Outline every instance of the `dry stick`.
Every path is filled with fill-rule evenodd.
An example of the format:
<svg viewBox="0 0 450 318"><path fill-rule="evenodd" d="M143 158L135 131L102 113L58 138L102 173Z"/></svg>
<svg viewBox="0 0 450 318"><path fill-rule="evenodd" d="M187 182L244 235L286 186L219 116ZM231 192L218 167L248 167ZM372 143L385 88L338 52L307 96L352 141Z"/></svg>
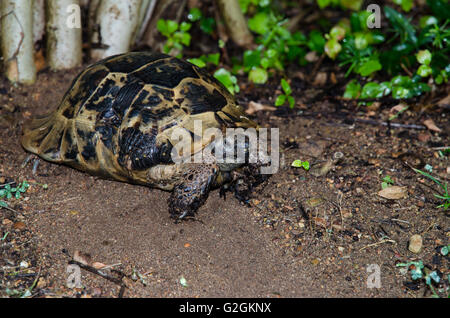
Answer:
<svg viewBox="0 0 450 318"><path fill-rule="evenodd" d="M426 127L422 125L408 124L394 123L388 122L384 122L373 120L364 119L351 117L346 114L346 116L339 116L339 113L334 116L332 116L336 113L328 113L327 116L342 118L345 117L357 122L374 125L388 126L398 128L413 129L424 130L428 129ZM313 117L317 115L323 113L315 112L304 112L300 115L303 117Z"/></svg>
<svg viewBox="0 0 450 318"><path fill-rule="evenodd" d="M441 147L433 147L430 149L437 150L443 150L450 149L450 146L443 146Z"/></svg>
<svg viewBox="0 0 450 318"><path fill-rule="evenodd" d="M70 260L69 263L69 264L73 264L79 266L79 267L97 275L98 275L114 283L121 286L124 286L124 282L122 280L107 274L93 267L74 260Z"/></svg>
<svg viewBox="0 0 450 318"><path fill-rule="evenodd" d="M299 22L307 15L313 10L310 8L307 9L301 8L302 11L293 17L289 19L289 20L286 24L287 29L291 32L291 33L295 31Z"/></svg>
<svg viewBox="0 0 450 318"><path fill-rule="evenodd" d="M318 61L316 63L312 71L310 77L309 75L308 81L310 82L315 79L313 78L315 77L317 72L325 57L325 53L323 53L320 57Z"/></svg>
<svg viewBox="0 0 450 318"><path fill-rule="evenodd" d="M184 9L186 5L187 0L182 0L180 5L176 14L176 21L178 24L182 16Z"/></svg>
<svg viewBox="0 0 450 318"><path fill-rule="evenodd" d="M142 39L140 44L142 45L144 44L150 47L154 50L157 49L154 47L155 43L155 36L157 33L157 22L162 16L168 7L170 7L176 0L165 0L163 1L158 1L154 8L148 23L143 33Z"/></svg>
<svg viewBox="0 0 450 318"><path fill-rule="evenodd" d="M67 263L72 264L79 266L79 267L108 280L120 286L121 286L118 297L122 299L124 292L127 287L123 281L122 278L120 279L107 274L89 265L73 260L72 256L70 255L68 251L64 249L62 253L72 258L72 259ZM128 276L126 275L124 274L124 276Z"/></svg>
<svg viewBox="0 0 450 318"><path fill-rule="evenodd" d="M397 244L397 242L393 240L388 239L384 239L380 241L372 244L370 244L359 249L359 251L361 251L367 248L379 245L385 243L389 242L392 243Z"/></svg>
<svg viewBox="0 0 450 318"><path fill-rule="evenodd" d="M8 206L1 205L0 208L4 208L15 213L19 213L19 212L13 209ZM7 203L6 202L2 200L2 202L3 202Z"/></svg>
<svg viewBox="0 0 450 318"><path fill-rule="evenodd" d="M148 25L151 19L156 5L158 0L149 0L151 1L148 8L147 8L144 19L141 25L136 38L135 43L135 44L139 44L141 42Z"/></svg>
<svg viewBox="0 0 450 318"><path fill-rule="evenodd" d="M399 128L414 129L422 130L426 130L427 129L426 127L422 125L408 124L395 123L387 122L381 122L373 120L369 120L365 119L355 118L354 120L357 122L365 123L369 124L387 126Z"/></svg>

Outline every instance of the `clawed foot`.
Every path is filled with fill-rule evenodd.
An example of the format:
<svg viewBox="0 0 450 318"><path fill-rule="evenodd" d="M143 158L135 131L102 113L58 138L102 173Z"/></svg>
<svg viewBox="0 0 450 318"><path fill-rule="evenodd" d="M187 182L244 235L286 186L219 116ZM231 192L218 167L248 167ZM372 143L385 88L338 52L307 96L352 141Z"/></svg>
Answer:
<svg viewBox="0 0 450 318"><path fill-rule="evenodd" d="M34 176L38 175L37 174L37 170L40 162L40 158L37 156L33 154L31 154L26 157L21 166L21 168L25 168L28 164L29 162L33 161L32 174Z"/></svg>

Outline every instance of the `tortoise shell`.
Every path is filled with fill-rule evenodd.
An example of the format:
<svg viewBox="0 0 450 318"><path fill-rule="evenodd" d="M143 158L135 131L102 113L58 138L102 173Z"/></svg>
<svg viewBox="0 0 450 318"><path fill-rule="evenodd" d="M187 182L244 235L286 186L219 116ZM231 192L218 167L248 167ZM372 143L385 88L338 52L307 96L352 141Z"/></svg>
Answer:
<svg viewBox="0 0 450 318"><path fill-rule="evenodd" d="M191 134L194 142L201 143L197 149L203 149L207 142L194 138L194 120L201 120L203 130L213 127L223 130L228 127L258 127L255 123L247 118L243 110L224 86L205 71L188 62L162 54L139 52L133 52L110 57L91 65L77 76L57 109L48 115L33 120L25 126L21 142L25 149L51 162L62 163L90 173L117 180L148 185L171 191L178 180L174 177L184 168L172 162L171 151L175 141L170 138L175 128L183 128Z"/></svg>

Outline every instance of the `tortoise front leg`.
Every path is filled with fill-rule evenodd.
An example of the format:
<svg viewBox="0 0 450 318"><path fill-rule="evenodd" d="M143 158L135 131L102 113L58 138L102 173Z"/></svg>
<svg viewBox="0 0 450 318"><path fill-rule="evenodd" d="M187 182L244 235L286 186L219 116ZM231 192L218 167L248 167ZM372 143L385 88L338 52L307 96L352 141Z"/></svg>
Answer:
<svg viewBox="0 0 450 318"><path fill-rule="evenodd" d="M217 176L218 170L215 165L201 164L197 164L182 175L182 180L173 190L168 202L169 204L169 211L172 217L178 219L182 219L188 216L194 216L199 207L204 204L207 198L212 185L213 185Z"/></svg>

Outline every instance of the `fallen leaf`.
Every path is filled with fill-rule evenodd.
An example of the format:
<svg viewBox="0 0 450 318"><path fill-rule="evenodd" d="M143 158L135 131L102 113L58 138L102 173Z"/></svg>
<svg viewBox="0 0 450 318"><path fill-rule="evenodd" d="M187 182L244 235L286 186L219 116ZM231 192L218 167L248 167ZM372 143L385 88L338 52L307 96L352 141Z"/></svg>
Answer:
<svg viewBox="0 0 450 318"><path fill-rule="evenodd" d="M328 76L326 72L318 72L314 80L313 85L318 86L322 86L326 84Z"/></svg>
<svg viewBox="0 0 450 318"><path fill-rule="evenodd" d="M407 189L406 187L396 186L390 186L378 192L378 195L384 198L389 199L394 199L392 200L398 199L402 199L407 197Z"/></svg>
<svg viewBox="0 0 450 318"><path fill-rule="evenodd" d="M27 227L26 226L24 222L19 221L13 224L13 229L22 231L23 230Z"/></svg>
<svg viewBox="0 0 450 318"><path fill-rule="evenodd" d="M35 63L36 67L36 71L38 72L42 70L46 67L46 63L45 59L42 48L41 50L37 51L34 55Z"/></svg>
<svg viewBox="0 0 450 318"><path fill-rule="evenodd" d="M434 121L432 119L428 119L423 122L423 123L429 130L437 132L441 132L441 129L435 125Z"/></svg>
<svg viewBox="0 0 450 318"><path fill-rule="evenodd" d="M77 250L74 252L73 259L74 260L82 264L86 265L90 265L92 261L91 258L91 256L89 254L81 252L78 250Z"/></svg>
<svg viewBox="0 0 450 318"><path fill-rule="evenodd" d="M447 95L446 97L438 101L437 104L439 107L448 108L450 108L450 95Z"/></svg>
<svg viewBox="0 0 450 318"><path fill-rule="evenodd" d="M103 269L101 268L106 267L106 265L102 263L98 262L94 262L93 264L92 262L92 267L94 267L96 269Z"/></svg>
<svg viewBox="0 0 450 318"><path fill-rule="evenodd" d="M401 103L393 107L389 110L389 114L391 115L394 115L404 110L406 106L407 107L408 107L405 103Z"/></svg>
<svg viewBox="0 0 450 318"><path fill-rule="evenodd" d="M246 111L247 114L251 115L259 111L263 111L266 110L271 111L275 111L276 109L275 107L267 105L263 105L263 104L252 101L248 104L248 107Z"/></svg>

